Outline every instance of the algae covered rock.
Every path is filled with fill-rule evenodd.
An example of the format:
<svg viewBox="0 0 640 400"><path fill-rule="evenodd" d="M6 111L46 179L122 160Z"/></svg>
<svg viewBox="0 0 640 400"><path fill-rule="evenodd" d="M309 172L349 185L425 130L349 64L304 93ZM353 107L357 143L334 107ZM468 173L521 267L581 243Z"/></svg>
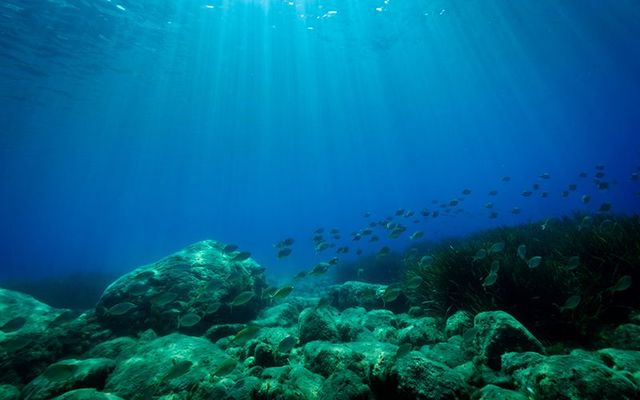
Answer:
<svg viewBox="0 0 640 400"><path fill-rule="evenodd" d="M328 296L331 300L331 305L339 310L355 307L362 307L368 310L377 309L382 306L382 301L379 296L384 292L386 285L373 284L359 281L348 281L341 284L330 286L328 290Z"/></svg>
<svg viewBox="0 0 640 400"><path fill-rule="evenodd" d="M339 336L335 320L336 315L329 308L306 308L300 315L298 324L299 330L299 339L302 344L309 342L318 340L323 341L337 341Z"/></svg>
<svg viewBox="0 0 640 400"><path fill-rule="evenodd" d="M141 342L129 358L120 358L115 369L108 379L105 386L104 391L113 393L123 398L130 400L143 399L170 393L179 393L191 388L199 382L206 379L226 360L230 358L216 345L205 339L177 334L172 334L145 342Z"/></svg>
<svg viewBox="0 0 640 400"><path fill-rule="evenodd" d="M410 321L411 323L397 332L398 343L409 343L416 347L428 344L431 344L444 341L444 335L440 327L440 322L437 318L427 317L422 317Z"/></svg>
<svg viewBox="0 0 640 400"><path fill-rule="evenodd" d="M448 338L455 335L462 335L465 331L473 326L473 316L469 312L463 311L458 311L448 318L447 319L445 325L445 334Z"/></svg>
<svg viewBox="0 0 640 400"><path fill-rule="evenodd" d="M86 389L78 389L67 392L59 396L54 398L53 400L125 400L120 397L112 394L100 392L94 389L84 388Z"/></svg>
<svg viewBox="0 0 640 400"><path fill-rule="evenodd" d="M69 359L50 365L41 375L25 386L21 393L21 397L32 400L47 400L74 389L83 388L93 388L100 389L104 387L107 377L115 369L115 363L113 360L102 358L79 360Z"/></svg>
<svg viewBox="0 0 640 400"><path fill-rule="evenodd" d="M16 387L12 385L8 385L7 384L3 385L0 385L0 399L7 400L18 400L20 395L20 390Z"/></svg>
<svg viewBox="0 0 640 400"><path fill-rule="evenodd" d="M533 398L541 400L602 399L615 399L628 400L640 398L640 389L632 375L627 372L614 370L603 364L597 355L582 351L575 351L568 355L560 355L545 357L541 360L537 360L533 365L528 366L523 362L520 369L516 369L512 371L517 385L522 392L531 394Z"/></svg>
<svg viewBox="0 0 640 400"><path fill-rule="evenodd" d="M61 358L79 355L95 344L108 338L110 333L98 324L90 311L80 315L72 311L52 308L27 295L17 292L0 289L0 365L2 369L0 376L0 383L7 383L19 386L26 384L36 377L50 364Z"/></svg>
<svg viewBox="0 0 640 400"><path fill-rule="evenodd" d="M221 243L209 240L195 243L176 253L151 264L139 268L121 277L106 289L96 307L96 313L101 323L118 333L134 334L142 330L153 329L160 335L180 330L190 334L203 334L211 324L234 322L247 322L257 315L262 305L262 301L259 295L266 285L263 268L245 254Z"/></svg>
<svg viewBox="0 0 640 400"><path fill-rule="evenodd" d="M398 399L453 400L468 399L470 390L465 381L463 375L441 363L428 359L418 352L413 351L398 359L393 367L388 370L384 376L375 376L375 385L378 392L383 391L383 396Z"/></svg>
<svg viewBox="0 0 640 400"><path fill-rule="evenodd" d="M632 324L621 324L615 329L607 339L611 346L622 349L635 350L640 350L640 325Z"/></svg>
<svg viewBox="0 0 640 400"><path fill-rule="evenodd" d="M373 399L373 394L368 385L364 382L362 377L349 370L336 372L327 378L323 383L320 390L320 399L343 400L364 400Z"/></svg>
<svg viewBox="0 0 640 400"><path fill-rule="evenodd" d="M544 348L540 342L521 324L512 316L505 312L497 311L479 313L474 320L474 328L472 328L474 346L476 354L480 356L480 361L485 363L490 367L498 371L501 366L501 356L508 352L522 352L531 351L541 353L545 352Z"/></svg>
<svg viewBox="0 0 640 400"><path fill-rule="evenodd" d="M301 366L286 366L282 367L265 368L260 377L261 383L252 393L251 399L262 400L278 399L285 400L297 400L301 399L310 400L320 399L321 388L323 384L324 380L321 376L312 372Z"/></svg>
<svg viewBox="0 0 640 400"><path fill-rule="evenodd" d="M527 396L519 392L503 388L495 385L490 384L485 386L473 395L472 399L475 400L529 400Z"/></svg>

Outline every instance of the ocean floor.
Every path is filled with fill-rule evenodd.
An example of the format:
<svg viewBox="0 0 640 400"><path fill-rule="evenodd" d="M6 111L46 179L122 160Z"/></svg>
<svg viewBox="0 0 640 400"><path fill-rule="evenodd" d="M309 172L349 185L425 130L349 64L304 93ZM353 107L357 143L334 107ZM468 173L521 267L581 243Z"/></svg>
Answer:
<svg viewBox="0 0 640 400"><path fill-rule="evenodd" d="M498 309L476 313L462 310L442 315L395 293L393 287L356 281L325 287L320 295L309 297L292 287L268 288L263 268L245 254L225 251L226 245L213 241L200 241L153 264L140 267L116 280L106 289L95 308L82 312L53 308L19 292L0 288L0 399L60 400L83 399L324 399L640 399L640 311L630 310L626 321L597 333L597 339L589 346L552 343L537 337L512 315Z"/></svg>

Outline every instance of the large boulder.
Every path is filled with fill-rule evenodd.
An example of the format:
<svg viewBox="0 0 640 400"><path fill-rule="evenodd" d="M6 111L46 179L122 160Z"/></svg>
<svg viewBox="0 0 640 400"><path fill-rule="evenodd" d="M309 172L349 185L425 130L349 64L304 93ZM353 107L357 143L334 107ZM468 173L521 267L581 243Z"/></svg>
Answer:
<svg viewBox="0 0 640 400"><path fill-rule="evenodd" d="M301 344L317 340L328 341L337 341L339 337L335 321L336 315L333 311L327 308L306 308L300 315L298 324L299 328L299 338Z"/></svg>
<svg viewBox="0 0 640 400"><path fill-rule="evenodd" d="M213 324L232 322L247 322L257 315L263 303L260 294L266 283L263 269L245 253L233 250L221 243L209 240L195 243L178 252L149 265L141 267L121 277L106 289L96 307L96 313L101 323L118 333L134 334L150 328L162 335L180 330L185 333L199 335L203 333ZM242 292L251 292L255 294L247 303L232 305L232 301Z"/></svg>
<svg viewBox="0 0 640 400"><path fill-rule="evenodd" d="M331 305L339 310L342 310L353 307L362 307L368 310L381 308L383 304L381 297L386 287L385 285L375 284L357 281L348 281L341 284L335 285L329 287L327 296L329 297Z"/></svg>
<svg viewBox="0 0 640 400"><path fill-rule="evenodd" d="M85 389L76 389L65 393L59 396L54 398L53 400L124 400L120 397L112 394L100 392L94 389L83 388Z"/></svg>
<svg viewBox="0 0 640 400"><path fill-rule="evenodd" d="M67 310L52 308L28 295L13 291L0 289L0 372L0 382L21 386L31 381L43 371L47 366L64 357L71 357L81 354L93 345L109 338L110 332L99 325L91 312L80 314Z"/></svg>
<svg viewBox="0 0 640 400"><path fill-rule="evenodd" d="M115 369L108 379L103 391L112 393L126 399L133 400L151 398L169 393L178 393L188 390L195 390L200 382L205 382L212 379L211 375L226 360L230 358L216 345L205 339L177 334L173 334L144 342L143 340L128 357L120 356Z"/></svg>
<svg viewBox="0 0 640 400"><path fill-rule="evenodd" d="M602 399L611 399L630 400L640 398L640 388L638 388L637 381L629 371L621 371L615 370L605 365L597 354L593 354L583 351L575 351L568 355L559 355L540 358L538 357L531 363L510 363L510 370L517 385L521 391L536 399L543 400Z"/></svg>
<svg viewBox="0 0 640 400"><path fill-rule="evenodd" d="M43 374L38 377L25 386L21 393L21 398L32 400L47 400L74 389L83 388L103 389L107 376L112 372L115 367L115 361L108 359L100 358L95 359L76 360L72 359L66 360L53 364L46 369Z"/></svg>
<svg viewBox="0 0 640 400"><path fill-rule="evenodd" d="M300 400L298 399L312 400L324 398L320 396L324 380L321 376L310 371L301 366L285 366L279 367L265 368L260 375L261 383L251 394L251 399L262 400L274 399L289 400Z"/></svg>
<svg viewBox="0 0 640 400"><path fill-rule="evenodd" d="M519 322L514 317L507 313L502 311L481 312L474 318L474 327L470 330L473 337L473 345L475 353L479 356L479 361L486 364L495 370L500 370L501 366L501 356L508 352L522 352L531 351L544 354L545 350L541 343Z"/></svg>

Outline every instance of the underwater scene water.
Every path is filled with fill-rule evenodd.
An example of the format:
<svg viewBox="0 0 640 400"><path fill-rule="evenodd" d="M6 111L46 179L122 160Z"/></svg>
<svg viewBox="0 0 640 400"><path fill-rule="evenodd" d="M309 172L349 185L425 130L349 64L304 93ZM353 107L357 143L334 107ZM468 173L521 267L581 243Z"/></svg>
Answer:
<svg viewBox="0 0 640 400"><path fill-rule="evenodd" d="M640 27L639 1L373 0L11 0L0 5L0 399L123 399L127 400L242 399L640 399Z"/></svg>

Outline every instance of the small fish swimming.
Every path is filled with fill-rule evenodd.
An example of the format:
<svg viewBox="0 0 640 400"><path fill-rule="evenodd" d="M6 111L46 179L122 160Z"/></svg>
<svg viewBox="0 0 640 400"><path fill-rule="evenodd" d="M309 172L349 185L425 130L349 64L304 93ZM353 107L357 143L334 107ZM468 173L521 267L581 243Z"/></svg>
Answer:
<svg viewBox="0 0 640 400"><path fill-rule="evenodd" d="M561 312L562 311L571 310L575 309L580 303L581 301L581 296L579 295L572 295L565 301L564 305L560 307Z"/></svg>
<svg viewBox="0 0 640 400"><path fill-rule="evenodd" d="M277 290L271 297L273 299L282 299L288 296L294 289L294 287L289 285L290 286L285 286Z"/></svg>
<svg viewBox="0 0 640 400"><path fill-rule="evenodd" d="M409 343L402 343L398 348L395 355L396 359L400 358L409 353L412 349L412 345Z"/></svg>
<svg viewBox="0 0 640 400"><path fill-rule="evenodd" d="M313 267L313 268L309 273L309 275L316 276L321 275L327 272L329 268L330 265L327 263L320 263Z"/></svg>
<svg viewBox="0 0 640 400"><path fill-rule="evenodd" d="M288 248L283 248L278 251L277 256L278 259L284 258L288 256L292 253L292 249L287 247Z"/></svg>
<svg viewBox="0 0 640 400"><path fill-rule="evenodd" d="M503 251L505 247L505 242L503 241L499 242L494 243L490 248L489 247L488 254L492 254L499 253Z"/></svg>
<svg viewBox="0 0 640 400"><path fill-rule="evenodd" d="M529 197L534 193L530 192L532 191L526 190L522 192L521 191L521 195L524 197Z"/></svg>
<svg viewBox="0 0 640 400"><path fill-rule="evenodd" d="M498 213L494 211L495 212L491 212L489 215L489 218L492 219L496 219L498 217Z"/></svg>
<svg viewBox="0 0 640 400"><path fill-rule="evenodd" d="M150 301L152 305L162 307L172 302L177 298L177 294L173 292L165 292L156 296L152 297Z"/></svg>
<svg viewBox="0 0 640 400"><path fill-rule="evenodd" d="M584 194L586 195L581 196L581 202L584 204L588 204L591 200L591 196Z"/></svg>
<svg viewBox="0 0 640 400"><path fill-rule="evenodd" d="M61 382L66 381L73 376L78 369L78 365L75 364L58 363L51 365L43 372L42 376L48 380L52 382Z"/></svg>
<svg viewBox="0 0 640 400"><path fill-rule="evenodd" d="M511 209L511 213L515 215L517 215L521 213L521 208L519 207L514 207Z"/></svg>
<svg viewBox="0 0 640 400"><path fill-rule="evenodd" d="M517 256L521 259L525 261L526 261L526 257L527 249L526 245L522 244L518 246L517 251Z"/></svg>
<svg viewBox="0 0 640 400"><path fill-rule="evenodd" d="M495 196L499 193L498 192L497 190L492 190L488 192L488 195L491 196Z"/></svg>
<svg viewBox="0 0 640 400"><path fill-rule="evenodd" d="M238 363L235 359L229 357L219 364L212 374L214 376L223 376L227 375L233 371L236 367Z"/></svg>
<svg viewBox="0 0 640 400"><path fill-rule="evenodd" d="M542 260L542 257L540 256L534 256L530 258L527 263L529 268L532 269L534 269L541 265Z"/></svg>
<svg viewBox="0 0 640 400"><path fill-rule="evenodd" d="M503 176L501 179L502 182L507 182L511 181L511 177L509 176Z"/></svg>
<svg viewBox="0 0 640 400"><path fill-rule="evenodd" d="M234 298L230 304L230 305L235 306L240 306L245 304L252 300L256 294L252 291L244 291L239 294Z"/></svg>
<svg viewBox="0 0 640 400"><path fill-rule="evenodd" d="M573 256L569 258L567 265L567 269L569 270L573 270L579 267L580 265L580 257L578 256Z"/></svg>
<svg viewBox="0 0 640 400"><path fill-rule="evenodd" d="M598 212L603 213L609 212L611 209L611 203L607 202L605 202L601 204L598 210Z"/></svg>
<svg viewBox="0 0 640 400"><path fill-rule="evenodd" d="M193 313L187 313L179 319L178 324L178 329L181 327L191 327L196 325L197 324L201 321L201 317L197 314Z"/></svg>
<svg viewBox="0 0 640 400"><path fill-rule="evenodd" d="M163 381L169 381L180 377L184 375L189 372L194 362L187 360L182 360L177 362L174 360L172 360L173 365L164 377L163 376Z"/></svg>
<svg viewBox="0 0 640 400"><path fill-rule="evenodd" d="M382 296L383 301L385 304L396 300L402 292L402 291L401 287L394 285L389 285L385 290Z"/></svg>
<svg viewBox="0 0 640 400"><path fill-rule="evenodd" d="M259 326L253 325L249 325L243 329L238 332L234 336L232 340L234 344L242 345L253 338L255 338L261 329Z"/></svg>
<svg viewBox="0 0 640 400"><path fill-rule="evenodd" d="M495 273L496 275L500 268L500 264L499 260L494 260L491 265L490 268L490 273Z"/></svg>
<svg viewBox="0 0 640 400"><path fill-rule="evenodd" d="M482 260L487 257L487 252L485 249L481 248L475 254L472 259L474 263L475 262L481 260Z"/></svg>
<svg viewBox="0 0 640 400"><path fill-rule="evenodd" d="M549 174L551 173L545 172L540 175L541 180L542 179L546 179L544 180L550 179L551 175Z"/></svg>
<svg viewBox="0 0 640 400"><path fill-rule="evenodd" d="M410 235L409 239L412 240L418 239L423 237L424 236L424 232L421 231L417 231Z"/></svg>
<svg viewBox="0 0 640 400"><path fill-rule="evenodd" d="M230 254L236 251L236 250L240 247L234 244L227 244L229 245L225 245L222 250L224 254Z"/></svg>
<svg viewBox="0 0 640 400"><path fill-rule="evenodd" d="M432 265L434 261L434 260L433 256L428 255L424 255L419 261L419 265L422 267L428 267Z"/></svg>
<svg viewBox="0 0 640 400"><path fill-rule="evenodd" d="M125 314L131 310L136 307L136 305L130 302L123 302L115 305L107 309L106 312L107 315L116 316L120 316Z"/></svg>
<svg viewBox="0 0 640 400"><path fill-rule="evenodd" d="M280 341L278 345L278 351L283 353L287 353L291 351L294 348L298 341L296 337L289 335Z"/></svg>
<svg viewBox="0 0 640 400"><path fill-rule="evenodd" d="M496 283L497 279L497 273L493 272L490 272L484 280L482 285L485 287L487 287L491 286Z"/></svg>
<svg viewBox="0 0 640 400"><path fill-rule="evenodd" d="M471 194L472 193L471 189L466 188L461 192L462 194L462 195L466 196Z"/></svg>
<svg viewBox="0 0 640 400"><path fill-rule="evenodd" d="M27 321L28 320L24 317L20 316L12 319L5 323L4 325L0 326L0 331L2 331L6 333L9 333L14 332L19 330L24 326Z"/></svg>
<svg viewBox="0 0 640 400"><path fill-rule="evenodd" d="M611 287L611 291L614 292L621 292L627 290L632 284L632 280L631 276L627 275L623 275L625 276L620 277L616 283Z"/></svg>
<svg viewBox="0 0 640 400"><path fill-rule="evenodd" d="M419 276L414 276L407 281L405 287L409 289L414 290L418 288L422 285L424 279Z"/></svg>
<svg viewBox="0 0 640 400"><path fill-rule="evenodd" d="M391 249L387 246L383 246L376 254L377 257L384 257L388 256L391 252Z"/></svg>

